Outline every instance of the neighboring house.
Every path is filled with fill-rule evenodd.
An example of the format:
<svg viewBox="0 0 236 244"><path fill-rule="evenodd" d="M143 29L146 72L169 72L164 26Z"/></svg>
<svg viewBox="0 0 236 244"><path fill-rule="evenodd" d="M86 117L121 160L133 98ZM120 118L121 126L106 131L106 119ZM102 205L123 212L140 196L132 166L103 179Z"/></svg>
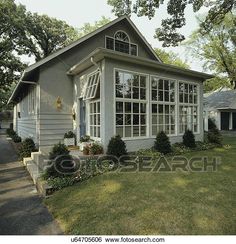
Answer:
<svg viewBox="0 0 236 244"><path fill-rule="evenodd" d="M47 150L53 145L63 140L64 133L72 130L77 134L77 139L86 134L98 141L106 148L111 137L118 134L125 140L129 151L152 147L157 133L163 130L168 134L172 142L178 142L182 140L183 134L188 127L194 132L197 140L202 140L203 136L203 81L213 76L206 74L165 64L158 58L154 51L136 27L128 17L123 16L87 35L75 42L27 68L8 102L15 102L14 113L14 128L21 137L32 137L42 151Z"/></svg>
<svg viewBox="0 0 236 244"><path fill-rule="evenodd" d="M204 108L206 116L211 118L215 121L217 126L219 130L236 130L236 90L226 90L228 91L223 91L213 92L212 94L205 96L204 101Z"/></svg>

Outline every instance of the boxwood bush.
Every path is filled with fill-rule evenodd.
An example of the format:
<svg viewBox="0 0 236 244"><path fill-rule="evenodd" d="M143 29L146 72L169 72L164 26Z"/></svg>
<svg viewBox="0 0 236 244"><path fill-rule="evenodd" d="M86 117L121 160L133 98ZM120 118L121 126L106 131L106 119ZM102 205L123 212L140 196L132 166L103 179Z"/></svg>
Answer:
<svg viewBox="0 0 236 244"><path fill-rule="evenodd" d="M170 142L168 136L164 133L166 132L162 131L157 134L156 139L154 145L154 149L163 154L166 154L171 152L172 151Z"/></svg>
<svg viewBox="0 0 236 244"><path fill-rule="evenodd" d="M187 147L191 148L195 148L196 146L195 137L192 131L190 130L186 130L183 136L183 144Z"/></svg>
<svg viewBox="0 0 236 244"><path fill-rule="evenodd" d="M30 138L26 138L22 143L22 144L19 150L20 158L22 159L26 157L30 157L32 152L35 152L36 150L35 144L33 140Z"/></svg>
<svg viewBox="0 0 236 244"><path fill-rule="evenodd" d="M127 151L125 142L124 142L120 136L121 135L117 135L113 137L112 137L109 142L107 150L107 155L112 155L118 157L118 158L124 155L127 155Z"/></svg>

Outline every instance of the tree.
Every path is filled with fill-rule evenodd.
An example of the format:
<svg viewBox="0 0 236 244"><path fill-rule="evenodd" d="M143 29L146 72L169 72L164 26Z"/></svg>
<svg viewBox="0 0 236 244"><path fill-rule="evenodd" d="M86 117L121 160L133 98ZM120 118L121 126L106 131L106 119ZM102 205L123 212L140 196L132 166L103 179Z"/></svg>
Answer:
<svg viewBox="0 0 236 244"><path fill-rule="evenodd" d="M62 48L66 46L77 39L78 39L78 33L75 28L70 26L64 21L59 20L55 18L52 18L46 15L38 15L37 13L33 13L27 12L26 16L25 29L25 34L23 40L19 44L22 48L22 54L26 54L30 56L34 56L37 61L41 59L46 57L57 50Z"/></svg>
<svg viewBox="0 0 236 244"><path fill-rule="evenodd" d="M212 27L212 31L207 33L201 31L201 29L196 30L191 36L190 40L186 44L194 55L204 61L204 68L215 72L217 77L207 81L205 87L207 91L216 89L222 86L231 86L236 90L236 27L236 14L228 13L221 24L216 24Z"/></svg>
<svg viewBox="0 0 236 244"><path fill-rule="evenodd" d="M157 55L164 63L173 65L183 68L189 69L190 67L187 63L181 60L175 53L171 51L167 52L162 49L158 48L156 48L154 49Z"/></svg>
<svg viewBox="0 0 236 244"><path fill-rule="evenodd" d="M92 32L101 27L105 25L111 21L110 18L105 18L107 17L103 16L102 15L101 20L95 21L95 23L94 24L86 23L80 28L78 30L78 36L81 37Z"/></svg>
<svg viewBox="0 0 236 244"><path fill-rule="evenodd" d="M171 17L162 20L161 24L162 28L157 28L155 36L158 40L163 42L163 46L167 47L171 45L176 46L185 39L184 35L178 32L186 23L185 12L187 5L191 5L194 12L198 12L203 6L207 7L209 10L204 22L201 23L201 28L207 33L212 29L214 25L222 22L226 13L228 13L233 10L236 6L235 0L219 0L215 1L211 0L108 0L109 5L113 6L113 12L118 16L127 15L131 15L131 13L135 13L138 16L146 16L150 19L154 17L158 8L159 8L162 3L167 3L167 12Z"/></svg>
<svg viewBox="0 0 236 244"><path fill-rule="evenodd" d="M1 0L0 3L0 111L3 110L8 99L14 83L18 80L21 72L25 66L20 60L17 54L19 50L18 42L22 37L23 21L25 14L25 6L21 5L16 6L13 0Z"/></svg>

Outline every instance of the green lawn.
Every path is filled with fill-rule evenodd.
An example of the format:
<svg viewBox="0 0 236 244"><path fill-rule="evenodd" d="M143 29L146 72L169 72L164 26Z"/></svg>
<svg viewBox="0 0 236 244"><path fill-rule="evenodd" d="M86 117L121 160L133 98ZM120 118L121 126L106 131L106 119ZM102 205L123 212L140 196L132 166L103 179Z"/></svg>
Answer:
<svg viewBox="0 0 236 244"><path fill-rule="evenodd" d="M236 138L228 137L224 139L224 143L233 146L229 148L216 149L209 151L189 153L188 157L199 155L212 157L217 156L222 157L222 162L218 168L218 172L198 173L185 173L181 172L173 173L109 173L95 177L85 182L69 187L57 192L50 198L45 201L50 210L54 216L59 222L66 233L71 234L129 235L142 234L204 234L236 234Z"/></svg>

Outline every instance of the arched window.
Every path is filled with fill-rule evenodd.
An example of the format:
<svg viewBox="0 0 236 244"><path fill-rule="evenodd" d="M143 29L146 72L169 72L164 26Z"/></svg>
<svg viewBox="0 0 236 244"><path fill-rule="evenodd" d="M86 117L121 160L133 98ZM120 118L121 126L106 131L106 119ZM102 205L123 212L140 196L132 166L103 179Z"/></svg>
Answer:
<svg viewBox="0 0 236 244"><path fill-rule="evenodd" d="M125 42L130 42L129 36L124 32L123 31L119 31L115 33L114 38L117 40Z"/></svg>
<svg viewBox="0 0 236 244"><path fill-rule="evenodd" d="M132 55L137 56L137 45L130 42L130 39L128 35L123 31L117 31L114 35L114 37L106 37L106 48L109 49L124 53Z"/></svg>

